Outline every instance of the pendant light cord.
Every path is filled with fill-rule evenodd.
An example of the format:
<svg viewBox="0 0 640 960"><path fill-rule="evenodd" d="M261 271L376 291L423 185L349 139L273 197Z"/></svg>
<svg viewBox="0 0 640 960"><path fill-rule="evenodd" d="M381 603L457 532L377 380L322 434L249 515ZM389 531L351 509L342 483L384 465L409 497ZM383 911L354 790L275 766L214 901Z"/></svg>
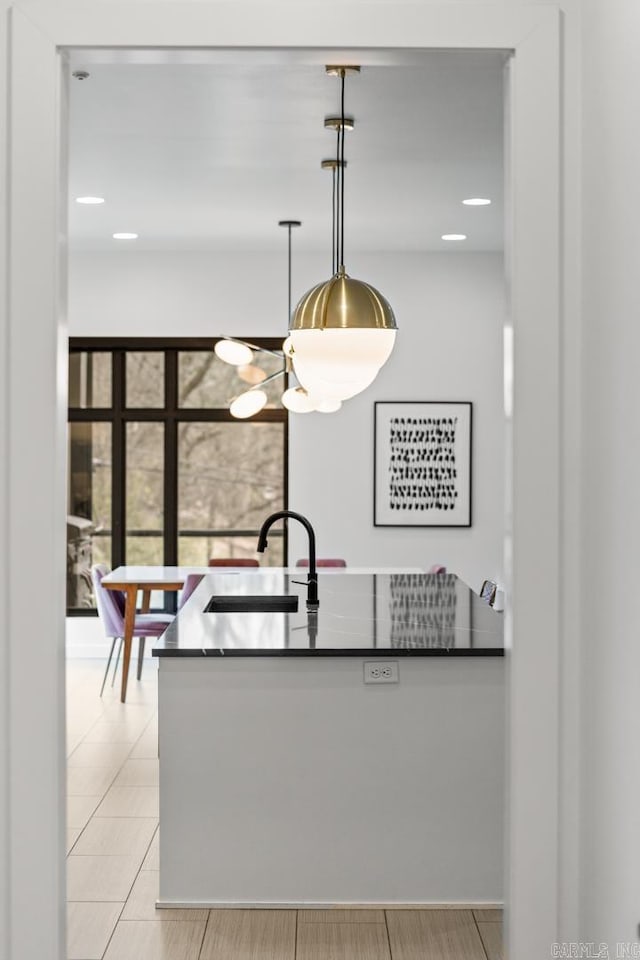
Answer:
<svg viewBox="0 0 640 960"><path fill-rule="evenodd" d="M292 303L292 228L301 226L301 221L295 220L282 220L278 222L279 227L287 227L287 261L288 265L287 278L287 294L288 316L287 326L291 323Z"/></svg>
<svg viewBox="0 0 640 960"><path fill-rule="evenodd" d="M341 119L339 135L340 153L339 151L338 165L340 181L340 238L338 258L338 267L344 267L344 176L345 172L344 155L345 127L345 71L341 70Z"/></svg>
<svg viewBox="0 0 640 960"><path fill-rule="evenodd" d="M336 231L337 227L336 212L337 195L336 192L336 177L337 165L334 165L332 171L332 275L337 274L337 250ZM338 152L338 147L336 147L336 155Z"/></svg>
<svg viewBox="0 0 640 960"><path fill-rule="evenodd" d="M290 222L288 225L288 320L287 327L291 321L291 300L292 288L291 284L292 262L292 225Z"/></svg>

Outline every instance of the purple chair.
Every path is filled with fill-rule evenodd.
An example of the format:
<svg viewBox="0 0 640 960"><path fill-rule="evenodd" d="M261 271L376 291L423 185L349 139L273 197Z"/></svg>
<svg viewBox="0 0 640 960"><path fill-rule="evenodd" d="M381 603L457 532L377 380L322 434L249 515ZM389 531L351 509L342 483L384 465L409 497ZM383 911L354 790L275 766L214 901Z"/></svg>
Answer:
<svg viewBox="0 0 640 960"><path fill-rule="evenodd" d="M185 579L178 606L178 610L182 609L186 602L203 579L203 574L188 574Z"/></svg>
<svg viewBox="0 0 640 960"><path fill-rule="evenodd" d="M115 646L116 640L120 641L114 672L115 679L124 633L124 621L125 599L124 594L120 591L107 590L102 584L102 579L109 571L105 565L99 564L92 567L91 573L98 612L106 637L112 639L111 647L100 693L102 697ZM137 680L141 678L145 641L146 637L159 637L173 620L173 615L142 614L136 613L133 635L139 638Z"/></svg>

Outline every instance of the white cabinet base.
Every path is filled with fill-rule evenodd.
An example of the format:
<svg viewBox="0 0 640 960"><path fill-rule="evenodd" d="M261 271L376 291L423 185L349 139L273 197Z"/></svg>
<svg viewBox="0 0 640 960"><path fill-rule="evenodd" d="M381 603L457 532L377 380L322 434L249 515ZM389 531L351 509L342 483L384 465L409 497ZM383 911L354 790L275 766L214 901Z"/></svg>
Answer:
<svg viewBox="0 0 640 960"><path fill-rule="evenodd" d="M162 657L159 670L160 766L160 907L178 907L493 906L503 899L504 702L504 660L498 659L399 657L399 683L364 685L362 657Z"/></svg>

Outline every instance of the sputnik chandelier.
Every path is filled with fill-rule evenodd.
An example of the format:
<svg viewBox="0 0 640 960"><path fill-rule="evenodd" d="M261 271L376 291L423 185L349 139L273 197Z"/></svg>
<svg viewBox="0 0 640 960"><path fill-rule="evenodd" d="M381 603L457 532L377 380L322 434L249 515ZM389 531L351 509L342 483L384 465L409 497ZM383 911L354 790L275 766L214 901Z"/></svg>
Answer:
<svg viewBox="0 0 640 960"><path fill-rule="evenodd" d="M289 334L282 346L283 369L265 379L260 371L252 365L253 351L264 349L229 337L217 342L214 350L219 358L245 371L244 380L253 368L261 379L231 402L230 411L234 417L248 418L266 406L267 396L262 388L266 383L293 373L299 384L284 390L282 404L295 413L338 411L343 401L365 390L373 381L392 352L397 328L393 310L382 294L368 283L351 278L346 272L344 262L345 132L354 128L355 120L345 114L345 79L347 75L360 73L360 66L326 66L326 73L340 79L340 116L325 117L325 128L336 131L336 158L322 161L322 167L333 171L332 210L332 275L329 280L315 285L301 299L291 315L291 232L301 221L281 220L278 225L288 228L288 300ZM279 357L279 352L263 351Z"/></svg>
<svg viewBox="0 0 640 960"><path fill-rule="evenodd" d="M264 388L281 377L286 387L286 374L292 375L292 363L288 353L288 338L284 341L282 351L271 350L237 338L225 337L215 343L214 352L219 359L236 367L239 378L250 384L249 388L231 400L229 410L236 419L247 419L255 415L267 405L268 398ZM299 385L284 389L280 402L290 411L296 413L306 413L310 412L331 413L340 409L341 401L333 397L324 397L317 391L311 395ZM279 227L286 227L288 231L288 308L287 317L291 317L291 295L292 229L301 226L301 221L293 220L279 221ZM268 376L253 363L257 352L281 359L283 368Z"/></svg>
<svg viewBox="0 0 640 960"><path fill-rule="evenodd" d="M232 338L225 338L216 342L213 350L219 359L235 367L239 378L250 385L249 389L241 393L231 400L229 408L233 417L240 419L246 419L256 414L266 406L268 399L264 387L285 374L285 367L268 377L259 366L254 364L254 353L261 353L284 360L283 354L245 341Z"/></svg>

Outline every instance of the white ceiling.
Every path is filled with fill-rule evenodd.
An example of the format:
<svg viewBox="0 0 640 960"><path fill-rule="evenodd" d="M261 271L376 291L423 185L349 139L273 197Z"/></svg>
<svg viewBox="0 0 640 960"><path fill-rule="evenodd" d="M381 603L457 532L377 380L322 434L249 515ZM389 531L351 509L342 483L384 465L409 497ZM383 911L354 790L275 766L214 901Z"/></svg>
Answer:
<svg viewBox="0 0 640 960"><path fill-rule="evenodd" d="M70 236L72 249L107 251L124 247L110 236L119 230L139 233L136 250L264 250L282 247L278 219L302 219L304 228L295 234L296 251L326 250L331 244L331 173L320 169L320 160L335 155L335 135L324 129L324 116L339 112L339 80L325 75L324 62L362 62L362 74L346 80L346 112L356 116L356 129L347 135L345 250L370 251L501 250L503 245L502 78L505 54L499 51L394 53L331 51L195 51L177 57L164 51L73 52L70 70L88 69L88 80L71 80L70 139ZM106 197L101 206L81 206L72 199L86 194ZM463 198L491 197L491 207L464 207ZM443 233L467 233L468 241L454 245L439 239Z"/></svg>

